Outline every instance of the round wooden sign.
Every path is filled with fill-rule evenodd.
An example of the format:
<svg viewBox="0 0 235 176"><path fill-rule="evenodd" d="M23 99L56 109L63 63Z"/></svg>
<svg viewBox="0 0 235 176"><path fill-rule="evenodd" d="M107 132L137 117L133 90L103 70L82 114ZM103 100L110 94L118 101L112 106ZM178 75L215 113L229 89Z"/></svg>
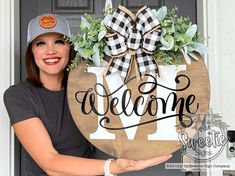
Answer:
<svg viewBox="0 0 235 176"><path fill-rule="evenodd" d="M180 65L158 65L159 69L159 77L155 77L150 74L146 74L142 80L138 81L135 75L134 66L132 64L132 70L126 82L124 83L118 72L105 77L102 75L105 68L99 67L89 67L85 72L83 68L79 67L71 71L69 75L67 92L69 105L73 118L77 126L85 137L95 146L104 152L119 158L138 159L145 159L164 154L172 153L181 147L178 134L182 129L192 136L197 132L192 127L195 120L195 116L206 113L209 105L210 92L209 79L207 70L202 59L198 61L192 61L191 65L184 64Z"/></svg>

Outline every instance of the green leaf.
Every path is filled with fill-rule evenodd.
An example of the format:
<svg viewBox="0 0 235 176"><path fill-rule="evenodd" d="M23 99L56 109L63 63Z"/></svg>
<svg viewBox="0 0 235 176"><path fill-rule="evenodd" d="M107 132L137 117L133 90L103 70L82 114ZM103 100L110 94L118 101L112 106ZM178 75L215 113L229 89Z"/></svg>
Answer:
<svg viewBox="0 0 235 176"><path fill-rule="evenodd" d="M167 7L166 6L162 6L160 9L159 8L157 12L154 8L152 11L154 15L158 20L160 22L164 19L167 13Z"/></svg>
<svg viewBox="0 0 235 176"><path fill-rule="evenodd" d="M94 42L98 41L97 40L97 38L93 36L88 36L88 40L90 40Z"/></svg>
<svg viewBox="0 0 235 176"><path fill-rule="evenodd" d="M104 53L109 56L111 56L111 53L107 45L106 47L105 45L104 49Z"/></svg>
<svg viewBox="0 0 235 176"><path fill-rule="evenodd" d="M191 64L191 60L189 56L188 57L187 47L185 46L181 51L187 64L190 65Z"/></svg>
<svg viewBox="0 0 235 176"><path fill-rule="evenodd" d="M165 28L162 28L161 36L165 36L167 32Z"/></svg>
<svg viewBox="0 0 235 176"><path fill-rule="evenodd" d="M95 65L95 66L99 67L101 63L100 64L99 50L98 50L93 54L92 59L92 60Z"/></svg>
<svg viewBox="0 0 235 176"><path fill-rule="evenodd" d="M87 59L85 55L85 49L81 48L78 48L77 51L80 56L86 59Z"/></svg>
<svg viewBox="0 0 235 176"><path fill-rule="evenodd" d="M94 53L98 51L100 46L100 44L99 43L95 43L93 47L93 51Z"/></svg>
<svg viewBox="0 0 235 176"><path fill-rule="evenodd" d="M195 53L189 52L188 51L188 55L194 59L198 61L198 59L197 55L193 54Z"/></svg>
<svg viewBox="0 0 235 176"><path fill-rule="evenodd" d="M103 22L104 25L107 25L110 20L111 20L112 16L112 15L109 14L105 16Z"/></svg>
<svg viewBox="0 0 235 176"><path fill-rule="evenodd" d="M83 53L84 54L84 58L89 59L91 59L92 53L93 53L92 50L88 49L85 49Z"/></svg>
<svg viewBox="0 0 235 176"><path fill-rule="evenodd" d="M85 27L90 28L91 26L91 25L87 20L87 19L82 16L81 17L81 27Z"/></svg>
<svg viewBox="0 0 235 176"><path fill-rule="evenodd" d="M173 34L175 32L174 25L170 25L172 26L166 28L167 34Z"/></svg>
<svg viewBox="0 0 235 176"><path fill-rule="evenodd" d="M197 31L197 26L198 25L194 24L190 26L187 30L185 34L191 38L193 38L195 35Z"/></svg>
<svg viewBox="0 0 235 176"><path fill-rule="evenodd" d="M99 31L105 31L106 33L106 27L105 27L103 23L102 25L103 20L102 19L101 25L99 29Z"/></svg>
<svg viewBox="0 0 235 176"><path fill-rule="evenodd" d="M98 35L98 41L102 40L104 37L106 33L106 31L104 30L102 31L100 31Z"/></svg>
<svg viewBox="0 0 235 176"><path fill-rule="evenodd" d="M193 50L199 52L201 54L208 54L209 53L209 49L203 44L198 42L194 42L193 44L189 45Z"/></svg>
<svg viewBox="0 0 235 176"><path fill-rule="evenodd" d="M84 33L83 36L83 40L86 40L86 33Z"/></svg>
<svg viewBox="0 0 235 176"><path fill-rule="evenodd" d="M161 42L163 46L159 48L161 49L159 50L171 50L173 48L174 44L174 38L170 36L169 41L168 39L168 43L161 35L160 39L160 43Z"/></svg>

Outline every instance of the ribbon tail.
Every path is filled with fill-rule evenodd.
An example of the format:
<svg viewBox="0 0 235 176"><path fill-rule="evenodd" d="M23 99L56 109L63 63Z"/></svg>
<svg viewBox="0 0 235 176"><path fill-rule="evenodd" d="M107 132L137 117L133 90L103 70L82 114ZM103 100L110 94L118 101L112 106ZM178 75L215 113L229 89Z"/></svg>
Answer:
<svg viewBox="0 0 235 176"><path fill-rule="evenodd" d="M103 76L105 77L106 76L110 74L109 72L110 66L112 62L113 64L113 60L116 58L112 57L108 64L103 72ZM108 73L109 73L109 74L108 74Z"/></svg>
<svg viewBox="0 0 235 176"><path fill-rule="evenodd" d="M142 79L139 69L137 59L135 54L133 57L133 59L135 67L135 71L137 79L137 82L141 81Z"/></svg>
<svg viewBox="0 0 235 176"><path fill-rule="evenodd" d="M131 59L131 55L127 54L125 56L116 58L112 58L106 68L103 73L104 76L107 76L113 73L120 72L120 76L123 78L124 82L125 82L130 72Z"/></svg>
<svg viewBox="0 0 235 176"><path fill-rule="evenodd" d="M149 73L153 75L153 76L157 76L159 72L158 66L157 65L153 56L149 54L147 54L141 49L139 50L137 50L137 62L139 71L141 78L149 71Z"/></svg>

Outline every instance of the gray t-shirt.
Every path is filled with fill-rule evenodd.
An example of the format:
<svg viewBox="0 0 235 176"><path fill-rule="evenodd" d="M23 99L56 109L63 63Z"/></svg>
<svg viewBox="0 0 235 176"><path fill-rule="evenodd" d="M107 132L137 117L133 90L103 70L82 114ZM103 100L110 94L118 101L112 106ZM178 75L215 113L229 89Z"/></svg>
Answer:
<svg viewBox="0 0 235 176"><path fill-rule="evenodd" d="M5 91L4 98L4 102L10 118L12 124L34 117L39 117L43 123L47 130L51 138L54 147L60 154L76 156L85 157L89 157L89 144L85 138L82 135L76 126L71 116L68 106L67 98L65 90L59 91L51 91L44 88L40 88L35 86L29 82L26 81L10 87ZM23 148L22 152L21 165L21 172L22 176L41 176L46 174L33 160L27 152Z"/></svg>

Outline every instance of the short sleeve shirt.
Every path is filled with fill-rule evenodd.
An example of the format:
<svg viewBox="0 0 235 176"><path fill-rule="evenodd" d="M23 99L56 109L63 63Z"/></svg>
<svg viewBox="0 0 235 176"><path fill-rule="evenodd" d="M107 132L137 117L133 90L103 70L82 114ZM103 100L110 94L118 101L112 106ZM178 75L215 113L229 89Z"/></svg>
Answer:
<svg viewBox="0 0 235 176"><path fill-rule="evenodd" d="M45 88L37 87L27 81L18 84L10 87L5 91L4 96L4 102L9 115L10 119L12 125L18 122L34 117L38 117L42 122L46 128L51 138L54 147L60 154L76 156L83 157L89 157L89 144L76 126L72 118L68 105L67 98L65 90L59 91L50 91ZM22 167L21 168L23 176L28 176L37 175L41 176L46 174L33 160L27 152L23 148L22 153L22 160L21 158Z"/></svg>

